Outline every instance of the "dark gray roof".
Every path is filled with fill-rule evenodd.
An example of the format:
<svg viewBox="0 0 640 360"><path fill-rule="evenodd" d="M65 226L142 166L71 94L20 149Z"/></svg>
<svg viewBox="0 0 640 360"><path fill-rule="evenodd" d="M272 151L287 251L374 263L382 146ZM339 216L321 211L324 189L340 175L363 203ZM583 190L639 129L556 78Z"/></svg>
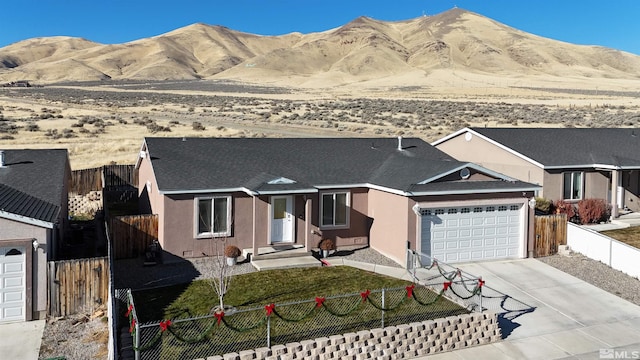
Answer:
<svg viewBox="0 0 640 360"><path fill-rule="evenodd" d="M60 211L60 207L32 196L3 184L0 184L0 210L10 213L44 221L54 223Z"/></svg>
<svg viewBox="0 0 640 360"><path fill-rule="evenodd" d="M146 138L145 142L151 159L159 190L174 192L243 188L258 192L273 191L291 191L345 185L371 184L401 191L408 191L412 185L458 168L465 165L420 139L402 138L403 151L397 149L398 142L396 138L254 138ZM269 184L269 182L281 178L296 181L292 183Z"/></svg>
<svg viewBox="0 0 640 360"><path fill-rule="evenodd" d="M4 150L5 160L5 166L0 168L0 209L13 214L53 223L62 208L62 201L68 197L62 192L66 191L65 184L69 163L66 149L49 149L45 150Z"/></svg>
<svg viewBox="0 0 640 360"><path fill-rule="evenodd" d="M640 168L640 129L626 128L474 128L470 129L499 143L547 167L554 167L592 165L606 165L624 167Z"/></svg>

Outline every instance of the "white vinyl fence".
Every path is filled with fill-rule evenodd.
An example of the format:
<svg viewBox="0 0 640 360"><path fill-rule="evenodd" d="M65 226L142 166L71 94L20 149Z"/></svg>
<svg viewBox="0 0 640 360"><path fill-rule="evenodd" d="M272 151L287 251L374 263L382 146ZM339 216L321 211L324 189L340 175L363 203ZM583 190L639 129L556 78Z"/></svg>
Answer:
<svg viewBox="0 0 640 360"><path fill-rule="evenodd" d="M615 269L623 272L633 277L640 278L640 249L633 247L592 230L572 223L568 223L567 232L567 244L571 250L582 254L592 259L600 261Z"/></svg>

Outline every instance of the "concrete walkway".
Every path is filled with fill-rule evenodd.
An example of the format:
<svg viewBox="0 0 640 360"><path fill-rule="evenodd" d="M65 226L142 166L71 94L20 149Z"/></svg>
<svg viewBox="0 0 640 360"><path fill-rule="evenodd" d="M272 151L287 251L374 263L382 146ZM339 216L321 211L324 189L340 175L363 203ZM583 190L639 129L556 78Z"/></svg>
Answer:
<svg viewBox="0 0 640 360"><path fill-rule="evenodd" d="M23 322L4 324L0 324L0 358L5 359L34 360L38 360L40 348L45 325L45 320L36 320L38 321Z"/></svg>

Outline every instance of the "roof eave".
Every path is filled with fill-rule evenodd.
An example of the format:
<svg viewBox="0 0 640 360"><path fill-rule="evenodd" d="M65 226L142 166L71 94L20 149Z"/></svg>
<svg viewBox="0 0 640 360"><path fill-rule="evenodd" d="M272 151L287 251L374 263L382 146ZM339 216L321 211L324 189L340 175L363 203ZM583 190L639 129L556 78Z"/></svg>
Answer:
<svg viewBox="0 0 640 360"><path fill-rule="evenodd" d="M50 229L54 228L54 223L41 220L15 214L1 210L0 211L0 218L3 218L27 224Z"/></svg>
<svg viewBox="0 0 640 360"><path fill-rule="evenodd" d="M498 193L513 192L523 192L538 191L542 189L542 187L524 187L520 188L498 189L475 189L453 190L426 191L408 192L406 194L406 196L416 196L439 195L455 195L478 194Z"/></svg>

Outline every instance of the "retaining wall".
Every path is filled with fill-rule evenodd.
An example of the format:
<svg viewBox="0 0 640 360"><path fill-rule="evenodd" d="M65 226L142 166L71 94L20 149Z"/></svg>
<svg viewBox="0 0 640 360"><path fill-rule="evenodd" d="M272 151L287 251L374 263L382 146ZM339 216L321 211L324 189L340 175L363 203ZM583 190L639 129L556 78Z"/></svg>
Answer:
<svg viewBox="0 0 640 360"><path fill-rule="evenodd" d="M266 360L311 359L315 360L332 359L349 359L353 360L373 358L380 359L405 359L495 342L501 340L501 331L498 325L496 313L485 312L452 316L440 319L362 331L320 338L287 344L242 351L238 353L229 353L222 356L209 356L206 360Z"/></svg>

